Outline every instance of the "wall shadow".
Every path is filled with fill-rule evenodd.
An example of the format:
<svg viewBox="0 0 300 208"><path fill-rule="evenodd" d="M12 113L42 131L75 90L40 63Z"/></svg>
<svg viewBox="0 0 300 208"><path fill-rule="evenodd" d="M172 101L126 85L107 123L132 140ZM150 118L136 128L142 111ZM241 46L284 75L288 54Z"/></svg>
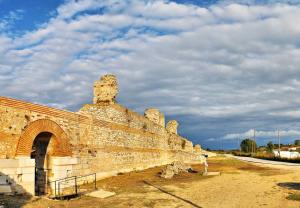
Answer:
<svg viewBox="0 0 300 208"><path fill-rule="evenodd" d="M144 180L143 179L143 183L145 183L145 184L155 188L164 193L176 198L189 204L197 208L202 208L202 207L188 200L176 195L165 190L159 187L148 182Z"/></svg>
<svg viewBox="0 0 300 208"><path fill-rule="evenodd" d="M290 182L285 182L283 183L279 183L277 184L278 186L290 189L296 190L300 190L300 183Z"/></svg>
<svg viewBox="0 0 300 208"><path fill-rule="evenodd" d="M5 174L1 172L0 173L0 177L2 177L2 180L0 186L10 185L11 187L12 192L10 193L0 194L0 205L4 205L5 208L7 207L12 208L17 208L21 207L26 204L26 203L32 199L32 195L25 191L25 189L20 185L12 178ZM4 182L3 179L5 176L6 180ZM24 194L17 194L18 191L18 193L22 192Z"/></svg>

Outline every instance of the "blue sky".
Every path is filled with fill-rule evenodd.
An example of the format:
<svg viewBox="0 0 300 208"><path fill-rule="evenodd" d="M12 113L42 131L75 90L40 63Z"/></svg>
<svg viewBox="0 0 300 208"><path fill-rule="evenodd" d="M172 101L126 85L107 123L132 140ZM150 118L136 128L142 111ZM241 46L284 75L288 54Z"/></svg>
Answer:
<svg viewBox="0 0 300 208"><path fill-rule="evenodd" d="M254 127L260 145L276 138L276 130L280 128L284 143L300 138L300 31L299 27L300 17L299 1L286 1L230 0L222 1L210 0L142 1L95 0L61 1L56 0L42 1L0 0L0 95L30 101L68 110L77 111L83 104L92 102L92 82L107 72L115 74L119 77L120 92L118 96L118 102L141 113L147 108L154 107L161 109L168 119L176 119L180 122L179 133L204 147L219 148L222 140L226 148L237 147L237 138L251 137Z"/></svg>
<svg viewBox="0 0 300 208"><path fill-rule="evenodd" d="M24 33L26 31L35 29L42 24L48 21L51 17L55 15L56 9L61 4L65 1L57 0L52 0L40 2L35 0L28 0L24 1L20 0L0 0L0 18L3 19L10 18L12 15L12 13L19 17L14 21L13 21L8 29L11 33L20 34Z"/></svg>

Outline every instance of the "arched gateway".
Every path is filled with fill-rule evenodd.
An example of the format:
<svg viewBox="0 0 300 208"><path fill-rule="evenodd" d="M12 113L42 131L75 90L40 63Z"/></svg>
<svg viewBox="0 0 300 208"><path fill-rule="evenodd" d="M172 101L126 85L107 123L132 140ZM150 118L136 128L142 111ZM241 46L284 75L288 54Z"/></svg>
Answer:
<svg viewBox="0 0 300 208"><path fill-rule="evenodd" d="M185 138L181 137L177 132L178 123L174 122L166 128L164 114L157 109L149 108L143 116L117 103L118 85L117 78L110 74L102 77L94 83L94 98L92 104L86 104L77 112L72 112L0 96L0 175L3 174L12 179L10 186L18 193L40 194L49 188L51 192L61 189L58 194L63 193L64 187L52 182L47 188L46 183L69 177L84 176L95 173L96 179L112 176L119 172L125 172L133 170L140 170L152 167L169 164L174 161L181 161L187 163L200 163L204 160L200 148L193 148L193 143ZM44 119L33 120L37 116ZM27 127L23 127L27 121Z"/></svg>
<svg viewBox="0 0 300 208"><path fill-rule="evenodd" d="M23 133L21 135L18 144L16 154L16 156L31 156L32 147L35 139L40 133L47 132L52 134L53 135L52 140L53 138L53 149L52 156L71 156L71 151L68 137L64 131L58 124L53 121L46 119L40 119L30 123L25 129Z"/></svg>
<svg viewBox="0 0 300 208"><path fill-rule="evenodd" d="M67 135L59 125L53 121L46 119L41 119L31 122L25 129L21 136L17 147L16 156L27 156L35 160L35 195L41 195L46 193L47 184L49 177L52 173L52 167L50 161L50 156L62 157L67 156L71 156L71 152L69 143Z"/></svg>

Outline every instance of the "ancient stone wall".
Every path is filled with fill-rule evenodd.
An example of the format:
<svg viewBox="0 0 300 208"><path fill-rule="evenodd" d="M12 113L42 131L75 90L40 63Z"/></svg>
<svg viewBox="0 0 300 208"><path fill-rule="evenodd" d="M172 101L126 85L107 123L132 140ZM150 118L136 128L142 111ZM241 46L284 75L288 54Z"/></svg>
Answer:
<svg viewBox="0 0 300 208"><path fill-rule="evenodd" d="M159 126L165 127L165 118L163 114L164 113L162 113L157 109L153 108L149 108L145 110L144 115L146 118L155 123L161 125Z"/></svg>
<svg viewBox="0 0 300 208"><path fill-rule="evenodd" d="M51 138L51 148L48 152L50 166L48 176L50 181L56 179L74 175L82 175L92 173L97 173L98 178L114 175L119 172L129 171L167 164L177 160L191 163L199 161L199 152L194 151L192 142L177 135L177 129L178 123L175 121L169 122L166 129L164 125L164 115L155 109L147 109L144 116L132 111L116 103L115 99L118 89L116 80L114 76L110 75L101 79L94 85L94 104L88 104L84 106L76 113L56 109L0 96L0 160L16 160L16 168L10 169L0 168L0 173L11 175L19 183L28 184L32 179L22 169L23 165L18 158L27 158L32 167L32 160L31 151L34 140L39 133L46 132L53 134Z"/></svg>
<svg viewBox="0 0 300 208"><path fill-rule="evenodd" d="M171 120L167 123L166 128L166 129L169 133L174 134L178 135L177 134L177 129L179 125L177 121L175 120Z"/></svg>

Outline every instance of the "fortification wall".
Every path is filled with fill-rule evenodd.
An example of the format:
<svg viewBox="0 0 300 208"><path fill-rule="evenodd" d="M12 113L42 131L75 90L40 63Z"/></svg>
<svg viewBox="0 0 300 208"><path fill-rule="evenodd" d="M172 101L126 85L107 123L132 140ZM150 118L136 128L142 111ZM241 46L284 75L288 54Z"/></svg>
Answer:
<svg viewBox="0 0 300 208"><path fill-rule="evenodd" d="M163 165L178 160L190 163L201 162L200 152L194 149L192 142L177 135L178 122L170 122L177 125L169 125L169 130L164 127L164 115L155 109L147 110L144 116L130 110L114 102L117 91L115 87L113 93L109 92L109 83L106 79L105 94L101 89L103 82L96 82L94 104L88 104L82 107L77 113L61 110L4 97L0 97L0 162L14 161L14 167L0 166L0 173L9 175L16 183L24 186L27 191L33 193L33 188L30 184L34 183L34 159L30 158L30 152L35 138L37 134L45 131L54 134L48 153L48 180L53 180L74 175L82 175L92 173L97 173L98 179L126 171L139 170L155 166ZM113 76L108 78L114 82Z"/></svg>

